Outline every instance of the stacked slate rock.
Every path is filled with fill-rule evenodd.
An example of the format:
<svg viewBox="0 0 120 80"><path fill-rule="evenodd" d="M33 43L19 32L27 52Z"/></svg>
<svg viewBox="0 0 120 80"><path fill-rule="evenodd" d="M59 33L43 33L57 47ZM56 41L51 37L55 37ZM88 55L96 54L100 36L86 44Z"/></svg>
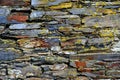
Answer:
<svg viewBox="0 0 120 80"><path fill-rule="evenodd" d="M80 0L10 0L8 1L4 0L0 0L0 79L3 80L61 80L90 80L107 79L111 79L120 80L120 53L119 55L120 48L119 44L120 44L119 38L120 13L119 15L120 9L120 1L110 0L94 0L90 1Z"/></svg>

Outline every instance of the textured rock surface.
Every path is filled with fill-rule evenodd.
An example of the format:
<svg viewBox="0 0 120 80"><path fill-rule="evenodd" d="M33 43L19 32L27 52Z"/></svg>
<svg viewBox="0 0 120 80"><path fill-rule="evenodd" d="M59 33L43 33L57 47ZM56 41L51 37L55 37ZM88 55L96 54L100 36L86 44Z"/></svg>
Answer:
<svg viewBox="0 0 120 80"><path fill-rule="evenodd" d="M0 0L0 80L100 80L107 80L105 79L114 80L119 80L120 78L120 40L119 42L120 36L120 1L118 0L78 0Z"/></svg>

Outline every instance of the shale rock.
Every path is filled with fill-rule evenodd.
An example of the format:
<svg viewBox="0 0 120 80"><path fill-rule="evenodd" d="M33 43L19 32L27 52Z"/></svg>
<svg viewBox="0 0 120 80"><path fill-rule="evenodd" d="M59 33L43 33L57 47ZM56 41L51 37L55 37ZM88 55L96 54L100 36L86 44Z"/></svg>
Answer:
<svg viewBox="0 0 120 80"><path fill-rule="evenodd" d="M120 45L120 5L120 1L118 0L78 0L10 0L8 1L4 0L0 0L0 80L107 80L105 79L114 80L120 80Z"/></svg>

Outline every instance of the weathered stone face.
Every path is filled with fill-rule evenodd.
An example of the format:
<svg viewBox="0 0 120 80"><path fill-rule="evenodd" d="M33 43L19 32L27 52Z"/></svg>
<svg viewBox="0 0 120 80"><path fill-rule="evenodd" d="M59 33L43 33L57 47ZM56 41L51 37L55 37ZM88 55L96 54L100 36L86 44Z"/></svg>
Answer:
<svg viewBox="0 0 120 80"><path fill-rule="evenodd" d="M120 79L120 48L120 1L116 0L76 0L7 0L0 0L0 80L97 80L101 79L102 80L110 79L116 80Z"/></svg>

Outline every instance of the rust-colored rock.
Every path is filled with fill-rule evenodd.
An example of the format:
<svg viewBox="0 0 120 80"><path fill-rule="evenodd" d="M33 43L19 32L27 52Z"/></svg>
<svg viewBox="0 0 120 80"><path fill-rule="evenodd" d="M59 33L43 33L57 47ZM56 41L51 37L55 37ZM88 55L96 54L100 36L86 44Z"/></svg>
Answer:
<svg viewBox="0 0 120 80"><path fill-rule="evenodd" d="M15 12L13 13L8 16L8 20L11 21L16 20L14 21L21 22L26 22L27 19L28 21L28 14L27 13Z"/></svg>
<svg viewBox="0 0 120 80"><path fill-rule="evenodd" d="M0 5L3 6L29 6L30 4L30 0L11 0L7 1L5 0L0 0Z"/></svg>
<svg viewBox="0 0 120 80"><path fill-rule="evenodd" d="M82 68L86 67L86 62L82 61L84 62L80 61L75 61L76 67L79 68L84 69Z"/></svg>

